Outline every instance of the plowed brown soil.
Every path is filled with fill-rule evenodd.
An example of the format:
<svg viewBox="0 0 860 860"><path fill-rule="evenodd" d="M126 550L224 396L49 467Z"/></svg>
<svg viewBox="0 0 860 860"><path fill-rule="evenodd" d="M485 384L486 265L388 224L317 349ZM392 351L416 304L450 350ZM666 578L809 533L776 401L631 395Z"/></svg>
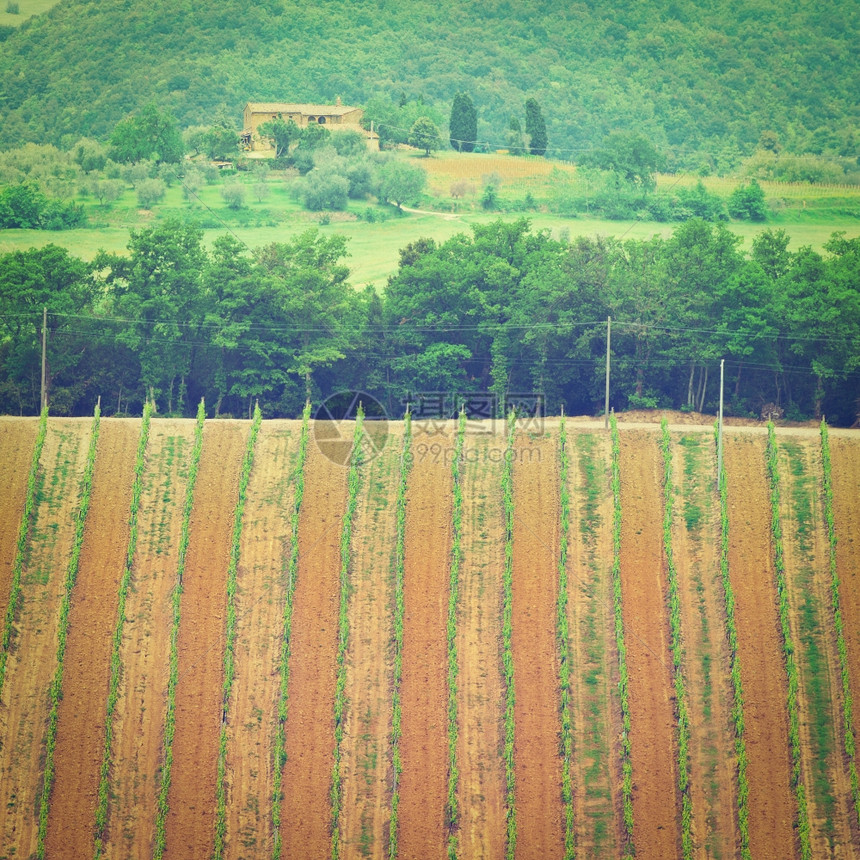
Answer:
<svg viewBox="0 0 860 860"><path fill-rule="evenodd" d="M663 499L660 485L662 465L656 434L639 430L621 434L620 448L621 507L622 511L621 574L625 641L629 672L629 697L631 716L631 755L633 771L634 841L637 858L658 860L680 855L680 803L677 778L677 743L672 699L673 693L668 613L666 602L667 587L662 550L662 521Z"/></svg>
<svg viewBox="0 0 860 860"><path fill-rule="evenodd" d="M399 856L405 860L429 860L446 857L445 805L447 794L447 672L446 623L448 602L451 541L451 505L452 499L450 457L454 444L452 426L448 424L444 439L417 431L413 439L414 460L408 484L404 586L403 669L401 691L402 713L402 735L400 745L403 766L400 785L399 827ZM442 451L438 454L431 453L437 443Z"/></svg>
<svg viewBox="0 0 860 860"><path fill-rule="evenodd" d="M176 693L176 726L173 747L172 777L168 798L169 809L166 825L166 856L180 860L191 857L209 857L214 843L214 806L219 735L222 715L221 692L223 672L226 583L241 463L245 451L248 429L248 422L207 422L204 428L203 444L194 493L189 543L184 574L178 646L178 681Z"/></svg>
<svg viewBox="0 0 860 860"><path fill-rule="evenodd" d="M0 842L7 853L14 850L19 857L29 857L35 852L38 826L38 801L43 781L45 729L49 712L48 689L56 669L58 615L74 534L91 422L49 420L48 431L40 462L42 478L22 579L21 603L0 706Z"/></svg>
<svg viewBox="0 0 860 860"><path fill-rule="evenodd" d="M305 469L305 487L299 526L299 568L294 597L286 735L287 760L283 775L282 835L284 857L311 860L331 856L331 807L329 794L332 776L334 741L334 707L339 599L340 545L343 516L345 508L347 467L332 462L323 455L312 439L309 444Z"/></svg>
<svg viewBox="0 0 860 860"><path fill-rule="evenodd" d="M39 420L0 420L0 624L5 617L9 599L13 567L17 549L17 539L26 497L27 482Z"/></svg>
<svg viewBox="0 0 860 860"><path fill-rule="evenodd" d="M55 776L48 819L47 856L87 857L92 853L95 812L103 750L113 631L116 624L118 592L127 553L134 463L140 422L116 419L101 421L90 504L77 579L72 596L64 664L62 699L59 706L55 755Z"/></svg>
<svg viewBox="0 0 860 860"><path fill-rule="evenodd" d="M840 580L839 591L848 661L855 727L860 717L860 502L860 446L856 439L838 438L831 434L830 441L832 466L833 506L834 520L837 542L836 549L837 569ZM860 833L852 816L852 826L855 846L860 845ZM860 753L855 759L860 768ZM840 744L842 731L840 722Z"/></svg>
<svg viewBox="0 0 860 860"><path fill-rule="evenodd" d="M574 729L574 751L572 765L573 800L577 855L583 858L600 858L616 856L620 821L614 812L620 807L620 701L617 691L617 658L613 633L611 583L612 545L612 500L609 475L610 449L608 436L568 432L568 483L571 502L568 561L569 596L568 620L571 643L571 698Z"/></svg>
<svg viewBox="0 0 860 860"><path fill-rule="evenodd" d="M516 438L513 471L514 526L513 533L512 644L516 698L515 707L515 799L517 822L516 856L522 860L547 860L562 856L563 840L561 791L561 761L558 742L560 727L555 613L558 588L558 457L556 440L546 438L532 440L521 434Z"/></svg>
<svg viewBox="0 0 860 860"><path fill-rule="evenodd" d="M733 731L731 725L732 693L728 671L729 651L725 633L726 621L721 592L719 513L714 487L716 468L712 435L703 433L672 436L673 482L676 489L672 535L681 609L681 626L685 649L684 669L690 718L690 774L693 840L697 857L734 856L740 846L736 823L737 793Z"/></svg>
<svg viewBox="0 0 860 860"><path fill-rule="evenodd" d="M807 800L813 856L851 856L850 805L850 783L841 752L841 737L837 730L841 713L841 684L835 635L831 635L829 547L820 498L821 475L820 440L784 440L779 439L780 508L784 539L785 573L800 683L798 696L802 750L801 765Z"/></svg>
<svg viewBox="0 0 860 860"><path fill-rule="evenodd" d="M500 653L504 557L504 516L500 490L502 469L500 440L466 435L461 477L463 501L461 566L457 642L459 665L458 689L459 744L458 748L460 821L459 837L461 857L492 860L503 856L505 845L504 763L499 751L503 748L502 722L504 711L503 678Z"/></svg>
<svg viewBox="0 0 860 860"><path fill-rule="evenodd" d="M131 587L126 597L126 616L120 654L122 669L114 726L114 763L111 770L109 814L104 853L109 857L148 858L152 855L160 768L162 764L172 618L171 596L176 580L183 505L195 426L193 421L152 419L138 517L138 540L133 566Z"/></svg>
<svg viewBox="0 0 860 860"><path fill-rule="evenodd" d="M273 794L273 753L279 685L279 649L291 537L291 517L294 501L296 463L301 423L273 421L262 424L256 444L254 463L248 487L237 577L236 614L235 674L228 720L227 775L227 828L225 857L232 858L270 857L272 852L271 801Z"/></svg>
<svg viewBox="0 0 860 860"><path fill-rule="evenodd" d="M750 847L753 857L786 860L795 856L794 820L797 807L789 784L790 772L787 711L787 684L780 636L771 535L770 493L765 470L765 435L726 434L724 444L729 516L729 571L736 602L738 649L744 695L745 733L748 758Z"/></svg>
<svg viewBox="0 0 860 860"><path fill-rule="evenodd" d="M341 817L341 857L387 857L387 840L391 798L389 774L391 763L389 748L392 701L391 678L393 668L389 646L393 636L393 572L397 529L396 504L402 434L396 431L389 436L384 452L363 467L352 541L352 581L354 589L349 606L350 634L345 694L349 703L343 741L343 809Z"/></svg>

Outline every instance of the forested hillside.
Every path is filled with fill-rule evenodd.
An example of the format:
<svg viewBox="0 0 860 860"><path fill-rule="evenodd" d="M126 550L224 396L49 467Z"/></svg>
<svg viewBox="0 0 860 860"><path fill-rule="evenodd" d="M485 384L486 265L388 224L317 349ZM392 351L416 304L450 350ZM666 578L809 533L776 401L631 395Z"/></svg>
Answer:
<svg viewBox="0 0 860 860"><path fill-rule="evenodd" d="M0 57L0 96L4 109L0 146L36 141L70 145L83 134L105 139L118 120L151 101L171 110L183 126L209 122L220 107L239 124L241 107L249 99L362 103L425 99L445 115L456 92L470 92L478 110L478 135L491 148L503 146L512 115L522 116L526 97L534 96L545 108L551 156L570 157L597 144L611 131L636 129L669 153L675 164L699 168L704 162L719 170L755 148L763 132L775 132L776 145L790 151L857 156L860 10L852 0L807 0L789 5L773 0L710 0L670 0L563 3L553 0L490 0L469 5L447 0L321 0L313 5L289 0L263 0L252 5L231 0L157 0L144 4L123 0L64 0L46 14L26 21L17 31L5 30Z"/></svg>

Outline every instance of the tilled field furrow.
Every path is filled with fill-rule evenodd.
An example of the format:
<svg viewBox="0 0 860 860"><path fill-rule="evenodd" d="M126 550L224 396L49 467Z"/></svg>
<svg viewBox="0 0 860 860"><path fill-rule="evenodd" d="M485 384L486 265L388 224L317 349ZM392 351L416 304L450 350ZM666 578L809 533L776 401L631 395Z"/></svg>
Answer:
<svg viewBox="0 0 860 860"><path fill-rule="evenodd" d="M225 629L226 583L241 463L245 450L249 426L247 422L218 421L205 423L201 456L195 485L190 527L190 536L182 586L181 617L178 638L178 682L176 690L176 726L173 744L173 760L166 826L166 856L178 860L191 857L209 857L214 846L214 812L219 733L222 716L222 691Z"/></svg>
<svg viewBox="0 0 860 860"><path fill-rule="evenodd" d="M225 856L231 858L270 857L272 849L271 810L273 791L273 741L277 714L279 647L291 533L290 519L294 495L294 467L297 459L300 430L299 422L272 421L261 424L247 495L237 577L235 671L228 722L227 771L227 828Z"/></svg>
<svg viewBox="0 0 860 860"><path fill-rule="evenodd" d="M709 433L673 435L674 484L676 489L673 530L674 555L678 577L682 628L685 644L684 672L687 682L690 713L690 775L692 810L692 833L696 857L733 856L739 843L736 821L737 795L734 743L731 727L732 691L726 667L730 658L725 631L726 621L721 594L719 511L715 490L716 467L713 438Z"/></svg>
<svg viewBox="0 0 860 860"><path fill-rule="evenodd" d="M28 477L39 423L37 419L0 419L0 507L0 631L6 615L12 580L12 572L17 550L17 540L26 498Z"/></svg>
<svg viewBox="0 0 860 860"><path fill-rule="evenodd" d="M330 461L321 451L311 433L305 467L305 487L299 525L299 566L294 596L286 732L286 763L283 774L283 796L281 826L284 859L315 860L331 856L331 789L334 743L334 707L338 626L340 555L341 531L347 496L347 466Z"/></svg>
<svg viewBox="0 0 860 860"><path fill-rule="evenodd" d="M766 436L734 433L727 430L724 443L729 515L729 571L735 598L739 654L744 695L745 732L748 757L750 849L753 857L770 857L788 860L796 856L794 828L796 804L790 784L791 771L787 708L787 685L779 624L771 532L770 495L765 468Z"/></svg>
<svg viewBox="0 0 860 860"><path fill-rule="evenodd" d="M445 805L447 794L447 661L446 628L451 550L451 518L452 492L450 462L454 447L454 428L450 423L443 438L415 431L412 444L414 458L407 492L404 594L402 705L402 736L400 745L403 767L400 784L399 827L399 857L403 860L433 860L446 857Z"/></svg>
<svg viewBox="0 0 860 860"><path fill-rule="evenodd" d="M126 620L120 652L122 672L114 726L114 760L111 772L109 815L105 844L105 857L150 858L154 836L159 773L162 761L172 614L171 593L175 585L182 512L194 432L194 421L152 419L138 520L139 535L132 573L132 584L126 600Z"/></svg>
<svg viewBox="0 0 860 860"><path fill-rule="evenodd" d="M676 728L673 708L674 690L671 674L672 663L666 594L667 588L662 549L662 495L660 487L662 468L656 432L632 431L621 434L620 448L621 508L622 512L621 573L624 625L629 673L630 735L633 785L634 839L637 857L649 860L680 856L680 801L679 796Z"/></svg>
<svg viewBox="0 0 860 860"><path fill-rule="evenodd" d="M393 669L389 645L393 637L393 578L396 537L396 504L402 434L394 430L389 434L384 451L363 467L352 541L352 579L354 590L350 598L349 612L350 634L345 693L348 705L343 743L343 810L341 814L341 856L348 858L366 857L382 860L386 855L391 799L389 741L392 709L391 682Z"/></svg>
<svg viewBox="0 0 860 860"><path fill-rule="evenodd" d="M139 421L123 420L103 420L99 434L90 508L87 518L77 581L72 595L69 632L66 645L62 695L58 713L57 741L54 758L55 776L51 798L46 845L48 857L89 857L93 850L93 831L105 732L105 711L110 675L110 656L122 575L127 551L134 465L139 432Z"/></svg>
<svg viewBox="0 0 860 860"><path fill-rule="evenodd" d="M36 851L39 802L43 780L45 729L50 707L48 690L56 669L58 615L74 533L92 420L64 421L50 418L41 460L35 514L21 580L21 601L0 704L0 843L6 853L15 852L12 856L29 857Z"/></svg>
<svg viewBox="0 0 860 860"><path fill-rule="evenodd" d="M612 548L612 501L608 470L611 452L608 437L568 431L569 485L571 508L568 563L569 585L568 621L571 641L571 685L574 738L572 773L577 857L597 859L616 855L619 823L614 811L620 807L620 781L616 765L620 758L619 738L621 727L620 704L617 693L617 661L612 624L611 570Z"/></svg>
<svg viewBox="0 0 860 860"><path fill-rule="evenodd" d="M466 432L462 470L463 511L462 541L463 555L460 578L460 604L457 641L459 660L459 738L458 755L460 775L460 849L462 857L491 860L504 856L505 836L504 797L504 765L500 752L503 747L502 720L504 709L503 678L500 653L504 554L504 518L499 493L502 469L501 440L470 435Z"/></svg>
<svg viewBox="0 0 860 860"><path fill-rule="evenodd" d="M563 846L559 697L558 683L559 675L556 641L556 606L558 587L559 520L558 515L558 457L555 438L532 439L522 434L515 440L513 467L514 525L513 529L512 644L516 696L515 709L515 784L517 824L517 860L548 860L562 856Z"/></svg>
<svg viewBox="0 0 860 860"><path fill-rule="evenodd" d="M830 445L832 466L833 514L836 538L836 561L839 580L839 593L852 699L855 737L860 741L860 625L860 502L860 445L857 440L837 436L831 432ZM860 828L852 814L852 826L856 856L860 856ZM855 755L856 766L860 770L860 750Z"/></svg>

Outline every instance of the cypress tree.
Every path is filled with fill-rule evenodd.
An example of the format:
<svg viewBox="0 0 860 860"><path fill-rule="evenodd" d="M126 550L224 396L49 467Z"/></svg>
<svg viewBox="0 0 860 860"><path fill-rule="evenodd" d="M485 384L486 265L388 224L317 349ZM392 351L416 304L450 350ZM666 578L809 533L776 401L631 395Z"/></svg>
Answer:
<svg viewBox="0 0 860 860"><path fill-rule="evenodd" d="M547 148L548 141L545 122L538 102L533 98L528 98L525 104L526 113L525 132L530 141L530 151L532 155L544 155Z"/></svg>
<svg viewBox="0 0 860 860"><path fill-rule="evenodd" d="M449 124L450 141L452 148L460 152L471 152L475 149L477 134L477 111L470 97L465 93L461 92L454 96Z"/></svg>

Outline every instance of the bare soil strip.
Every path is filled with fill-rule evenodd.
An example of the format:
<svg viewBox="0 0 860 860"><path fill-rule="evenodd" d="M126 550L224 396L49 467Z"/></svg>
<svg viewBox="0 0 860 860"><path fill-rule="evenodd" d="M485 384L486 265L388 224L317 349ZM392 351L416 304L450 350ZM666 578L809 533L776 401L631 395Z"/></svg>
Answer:
<svg viewBox="0 0 860 860"><path fill-rule="evenodd" d="M341 815L341 856L383 859L386 855L391 800L389 740L392 707L391 682L393 667L389 645L393 637L393 572L397 529L396 505L402 432L390 432L384 451L363 468L352 540L352 581L354 590L350 598L349 613L350 634L345 693L349 704L342 746L343 808Z"/></svg>
<svg viewBox="0 0 860 860"><path fill-rule="evenodd" d="M38 428L38 419L20 420L0 420L0 518L0 626L5 618L9 600L13 569L17 548L18 533L24 508L28 476L33 455L36 435Z"/></svg>
<svg viewBox="0 0 860 860"><path fill-rule="evenodd" d="M515 712L515 787L517 822L517 858L543 860L561 857L563 852L559 700L558 687L559 670L556 643L556 605L558 589L558 457L556 440L547 438L534 440L520 434L514 444L513 481L514 510L512 612L512 647L516 695Z"/></svg>
<svg viewBox="0 0 860 860"><path fill-rule="evenodd" d="M463 554L461 569L457 646L459 661L459 738L458 755L460 775L460 851L462 857L491 860L502 857L505 849L504 763L500 754L504 741L502 727L504 708L503 676L500 653L505 529L500 493L503 449L500 440L466 434L464 441L462 542Z"/></svg>
<svg viewBox="0 0 860 860"><path fill-rule="evenodd" d="M230 858L271 856L272 842L270 805L273 792L273 749L279 685L279 640L286 589L286 570L290 549L290 523L295 485L293 471L297 459L300 430L300 422L266 421L260 427L246 502L237 580L236 613L235 677L228 721L227 774L227 830L225 855Z"/></svg>
<svg viewBox="0 0 860 860"><path fill-rule="evenodd" d="M347 493L347 467L328 460L311 438L309 442L305 467L305 486L299 525L299 567L295 589L291 643L289 697L286 727L286 763L283 775L282 837L284 858L326 858L331 854L331 808L329 795L332 777L334 741L334 708L339 600L340 540Z"/></svg>
<svg viewBox="0 0 860 860"><path fill-rule="evenodd" d="M28 857L35 852L38 829L38 799L42 790L45 730L49 711L48 689L55 672L59 605L64 589L65 575L74 535L81 483L85 466L91 421L66 421L50 420L41 459L41 472L30 542L21 579L21 603L0 706L0 842L7 853L16 850L16 856Z"/></svg>
<svg viewBox="0 0 860 860"><path fill-rule="evenodd" d="M788 738L787 687L777 603L770 517L770 492L765 470L765 436L727 432L724 444L729 516L729 572L735 597L739 655L744 695L745 734L748 756L750 849L753 857L772 857L787 860L796 856L794 826L796 803L790 783L790 750Z"/></svg>
<svg viewBox="0 0 860 860"><path fill-rule="evenodd" d="M577 855L583 858L601 858L613 856L617 851L620 820L615 811L620 807L620 748L618 742L621 724L620 703L617 692L617 663L612 625L611 568L612 550L612 498L609 483L610 442L607 436L568 431L569 476L571 507L568 564L569 584L568 622L571 640L571 683L574 732L574 752L572 764L573 794Z"/></svg>
<svg viewBox="0 0 860 860"><path fill-rule="evenodd" d="M678 791L677 750L674 714L669 625L666 600L667 586L662 553L662 501L661 482L662 466L656 433L631 431L620 436L620 464L622 519L621 554L621 573L625 638L628 654L631 725L631 755L633 771L634 837L637 858L659 860L680 855L680 800Z"/></svg>
<svg viewBox="0 0 860 860"><path fill-rule="evenodd" d="M447 656L446 633L452 529L451 520L452 492L450 462L454 446L454 428L449 424L444 438L419 432L414 433L412 445L414 456L407 492L407 512L404 581L403 668L401 689L402 713L402 735L400 745L403 767L400 784L399 829L399 857L405 860L429 860L446 857L445 805L447 796Z"/></svg>
<svg viewBox="0 0 860 860"><path fill-rule="evenodd" d="M800 684L799 699L803 778L807 791L811 846L815 856L825 856L834 849L839 857L851 852L850 809L850 782L840 751L842 740L839 731L841 708L841 688L835 632L828 620L830 595L829 542L821 504L821 461L819 440L800 439L779 441L781 495L780 503L784 540L785 575L792 614L791 621L792 633L797 649Z"/></svg>
<svg viewBox="0 0 860 860"><path fill-rule="evenodd" d="M734 737L731 722L732 692L728 670L730 655L725 634L726 620L721 592L719 512L714 489L716 470L713 437L705 433L672 435L674 478L676 491L672 540L679 586L681 625L685 642L684 674L687 682L690 714L690 775L692 810L692 831L696 857L735 856L740 845L737 827L737 784L735 766Z"/></svg>
<svg viewBox="0 0 860 860"><path fill-rule="evenodd" d="M138 520L139 535L130 588L126 601L126 617L120 654L122 670L114 727L114 762L111 772L111 797L104 853L107 857L151 857L155 826L156 802L162 758L172 617L171 593L176 581L183 500L185 496L189 461L194 437L194 421L152 419Z"/></svg>
<svg viewBox="0 0 860 860"><path fill-rule="evenodd" d="M856 439L839 438L831 432L830 437L834 524L837 541L836 548L837 569L839 578L839 595L843 621L856 735L860 705L860 502L860 490L860 445ZM860 845L860 828L856 828L856 820L852 814L852 826L856 845ZM860 767L860 754L856 754L856 764ZM860 849L855 853L860 856Z"/></svg>
<svg viewBox="0 0 860 860"><path fill-rule="evenodd" d="M190 857L209 857L214 845L214 805L222 694L227 571L241 464L246 445L249 424L226 420L206 423L191 515L189 544L184 574L178 647L178 682L176 690L176 726L173 747L173 760L166 826L166 856L180 860Z"/></svg>
<svg viewBox="0 0 860 860"><path fill-rule="evenodd" d="M139 421L107 419L101 424L93 480L91 503L86 524L77 581L72 595L62 695L58 713L54 784L52 789L46 845L48 856L88 857L93 851L93 829L101 763L103 757L106 701L110 676L110 657L118 600L118 591L127 552L133 473L139 430Z"/></svg>

